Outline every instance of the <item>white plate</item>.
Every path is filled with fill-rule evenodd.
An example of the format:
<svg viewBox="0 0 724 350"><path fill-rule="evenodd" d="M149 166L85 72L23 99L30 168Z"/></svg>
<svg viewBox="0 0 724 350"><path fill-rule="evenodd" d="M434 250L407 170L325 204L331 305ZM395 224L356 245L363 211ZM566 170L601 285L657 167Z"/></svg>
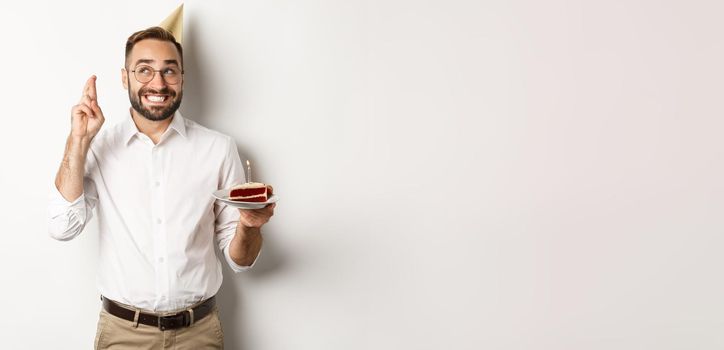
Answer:
<svg viewBox="0 0 724 350"><path fill-rule="evenodd" d="M230 189L224 189L213 192L213 195L216 199L228 205L236 208L245 209L260 209L265 207L266 205L274 203L278 201L278 196L274 194L265 202L242 202L229 200L229 195Z"/></svg>

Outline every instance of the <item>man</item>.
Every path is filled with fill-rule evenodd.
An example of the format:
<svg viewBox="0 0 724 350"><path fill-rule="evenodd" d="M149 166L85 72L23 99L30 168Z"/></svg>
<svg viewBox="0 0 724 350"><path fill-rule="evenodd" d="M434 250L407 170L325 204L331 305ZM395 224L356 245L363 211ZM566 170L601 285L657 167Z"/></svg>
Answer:
<svg viewBox="0 0 724 350"><path fill-rule="evenodd" d="M256 260L262 245L260 229L273 215L275 204L256 210L238 210L214 201L212 194L215 190L231 187L245 177L235 142L229 137L184 118L177 111L183 97L183 67L182 48L170 32L157 26L134 33L127 41L125 67L121 71L123 86L128 90L131 107L126 121L99 133L105 119L98 104L94 76L88 79L79 102L71 111L71 131L67 140L64 157L55 181L57 192L50 206L50 235L59 240L69 240L80 234L96 209L99 226L99 250L98 285L103 301L95 342L96 349L223 349L223 336L214 297L222 282L221 266L212 246L215 239L228 264L237 272L250 268Z"/></svg>

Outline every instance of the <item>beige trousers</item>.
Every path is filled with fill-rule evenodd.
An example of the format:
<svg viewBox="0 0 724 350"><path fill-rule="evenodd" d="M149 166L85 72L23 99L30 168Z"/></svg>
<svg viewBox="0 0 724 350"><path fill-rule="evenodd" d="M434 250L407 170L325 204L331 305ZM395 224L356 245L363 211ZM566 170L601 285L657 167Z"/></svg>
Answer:
<svg viewBox="0 0 724 350"><path fill-rule="evenodd" d="M163 349L186 350L217 349L223 349L223 335L217 307L211 313L189 327L163 331L156 327L140 324L136 326L134 322L125 320L112 315L102 309L100 314L95 342L95 350L158 350Z"/></svg>

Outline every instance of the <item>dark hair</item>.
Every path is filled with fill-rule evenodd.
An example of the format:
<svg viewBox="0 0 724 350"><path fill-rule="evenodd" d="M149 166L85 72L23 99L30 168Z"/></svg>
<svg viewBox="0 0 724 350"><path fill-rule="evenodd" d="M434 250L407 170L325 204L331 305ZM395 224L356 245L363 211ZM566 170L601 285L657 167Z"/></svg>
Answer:
<svg viewBox="0 0 724 350"><path fill-rule="evenodd" d="M165 29L157 26L154 26L134 33L127 39L125 51L126 66L129 55L136 43L146 39L155 39L163 41L167 41L173 43L177 49L180 57L181 57L181 64L183 64L183 52L181 44L177 42L172 33Z"/></svg>

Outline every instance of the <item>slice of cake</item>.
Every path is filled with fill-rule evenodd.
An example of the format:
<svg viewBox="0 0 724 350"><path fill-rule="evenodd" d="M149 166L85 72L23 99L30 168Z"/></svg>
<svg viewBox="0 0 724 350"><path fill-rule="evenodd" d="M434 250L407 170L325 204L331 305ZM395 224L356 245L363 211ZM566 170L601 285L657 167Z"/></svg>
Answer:
<svg viewBox="0 0 724 350"><path fill-rule="evenodd" d="M245 183L232 187L229 195L229 199L233 201L250 202L266 202L268 198L268 192L267 185L262 183L250 182L252 183Z"/></svg>

